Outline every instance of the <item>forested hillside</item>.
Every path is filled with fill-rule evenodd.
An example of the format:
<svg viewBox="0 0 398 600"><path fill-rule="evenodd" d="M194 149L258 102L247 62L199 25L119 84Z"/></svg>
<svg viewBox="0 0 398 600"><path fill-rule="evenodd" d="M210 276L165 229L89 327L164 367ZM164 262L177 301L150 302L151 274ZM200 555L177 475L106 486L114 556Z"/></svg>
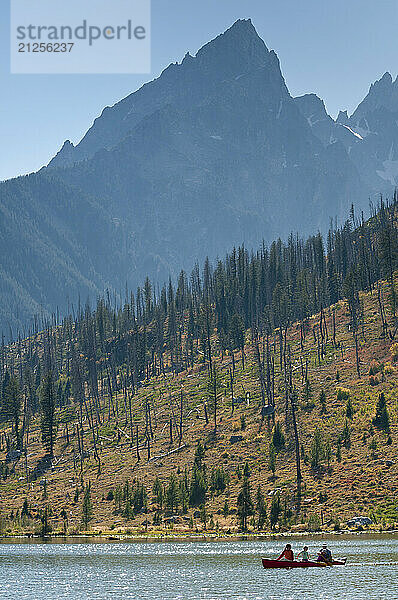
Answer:
<svg viewBox="0 0 398 600"><path fill-rule="evenodd" d="M134 293L127 294L123 306L115 306L110 296L99 300L94 309L87 305L58 326L49 326L36 335L1 349L1 510L2 532L48 533L54 531L173 532L205 529L213 531L311 529L339 529L347 518L359 514L370 516L377 527L390 527L398 520L395 501L398 475L397 404L398 376L397 305L395 272L398 259L396 197L391 204L382 203L369 221L357 220L353 211L343 228L330 230L325 243L320 234L304 240L291 237L286 244L279 240L252 253L238 247L213 266L208 260L189 275L181 271L176 287L171 282L159 290L148 280Z"/></svg>

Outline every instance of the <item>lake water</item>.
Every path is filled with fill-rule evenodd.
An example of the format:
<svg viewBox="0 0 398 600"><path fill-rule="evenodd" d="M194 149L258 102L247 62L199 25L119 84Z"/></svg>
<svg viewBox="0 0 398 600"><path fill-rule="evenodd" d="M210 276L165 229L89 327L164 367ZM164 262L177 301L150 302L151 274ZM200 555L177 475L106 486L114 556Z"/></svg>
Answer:
<svg viewBox="0 0 398 600"><path fill-rule="evenodd" d="M398 538L357 536L344 539L332 539L329 545L336 557L348 556L347 566L321 569L298 569L287 571L263 570L261 556L275 557L284 545L284 540L138 543L0 543L0 598L10 600L111 600L119 599L136 600L273 600L392 600L398 598ZM307 539L313 553L320 547L321 541ZM290 540L294 549L302 548L304 540Z"/></svg>

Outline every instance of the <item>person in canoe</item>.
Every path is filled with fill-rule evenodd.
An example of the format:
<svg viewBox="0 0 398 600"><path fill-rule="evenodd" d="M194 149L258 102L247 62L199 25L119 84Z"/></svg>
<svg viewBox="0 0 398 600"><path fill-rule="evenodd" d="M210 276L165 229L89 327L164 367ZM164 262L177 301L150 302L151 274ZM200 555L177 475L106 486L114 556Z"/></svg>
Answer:
<svg viewBox="0 0 398 600"><path fill-rule="evenodd" d="M324 562L329 565L331 565L333 561L331 552L328 548L326 544L323 544L322 549L319 551L317 559L318 562Z"/></svg>
<svg viewBox="0 0 398 600"><path fill-rule="evenodd" d="M296 559L301 556L301 561L304 562L309 562L310 558L309 557L308 546L304 546L303 550L301 552L297 554Z"/></svg>
<svg viewBox="0 0 398 600"><path fill-rule="evenodd" d="M286 544L285 548L281 554L276 560L281 560L294 561L294 554L290 543Z"/></svg>

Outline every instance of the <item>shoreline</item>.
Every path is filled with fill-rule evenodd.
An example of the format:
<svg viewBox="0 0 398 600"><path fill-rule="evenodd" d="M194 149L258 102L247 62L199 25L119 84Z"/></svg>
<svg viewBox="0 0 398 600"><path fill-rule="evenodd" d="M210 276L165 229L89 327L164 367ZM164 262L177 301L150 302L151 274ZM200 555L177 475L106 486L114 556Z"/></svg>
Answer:
<svg viewBox="0 0 398 600"><path fill-rule="evenodd" d="M344 530L337 532L278 532L274 533L218 534L207 533L199 534L183 534L179 535L175 533L169 534L150 535L146 534L138 535L132 535L105 533L97 534L93 533L69 535L55 534L43 537L34 535L0 535L0 544L15 543L31 544L44 543L56 543L71 544L76 543L99 544L116 542L127 543L157 543L220 542L255 541L267 540L300 539L341 539L354 538L358 536L372 538L389 537L398 537L398 529L388 531L356 531Z"/></svg>

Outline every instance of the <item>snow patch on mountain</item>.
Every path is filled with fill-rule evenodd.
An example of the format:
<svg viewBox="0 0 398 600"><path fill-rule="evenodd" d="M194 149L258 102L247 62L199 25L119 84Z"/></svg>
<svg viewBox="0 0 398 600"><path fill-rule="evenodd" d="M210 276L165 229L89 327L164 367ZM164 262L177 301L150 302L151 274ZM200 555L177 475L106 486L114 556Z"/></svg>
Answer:
<svg viewBox="0 0 398 600"><path fill-rule="evenodd" d="M363 136L356 132L350 127L346 125L341 125L349 131L356 137L361 140L363 140Z"/></svg>

